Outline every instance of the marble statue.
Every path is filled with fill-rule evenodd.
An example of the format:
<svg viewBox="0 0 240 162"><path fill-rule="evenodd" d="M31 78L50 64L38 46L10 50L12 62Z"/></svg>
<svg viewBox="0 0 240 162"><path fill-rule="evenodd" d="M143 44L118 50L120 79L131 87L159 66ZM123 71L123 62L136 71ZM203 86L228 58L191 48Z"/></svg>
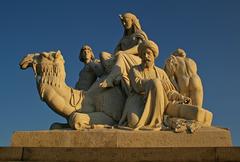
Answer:
<svg viewBox="0 0 240 162"><path fill-rule="evenodd" d="M90 46L86 45L85 45L81 48L79 56L79 60L85 64L85 65L79 74L79 79L75 86L75 88L79 90L83 90L87 91L96 80L99 77L103 74L103 68L100 62L100 60L96 59Z"/></svg>
<svg viewBox="0 0 240 162"><path fill-rule="evenodd" d="M192 105L189 105L190 98L178 93L173 85L170 81L165 71L159 68L154 65L154 60L158 55L158 47L153 41L147 40L141 43L138 48L139 54L142 59L142 64L134 66L130 69L130 80L131 86L133 90L131 95L127 98L124 111L120 124L124 124L124 120L127 120L127 126L137 129L154 129L161 128L163 124L163 120L164 114L172 115L171 111L172 107L177 107L184 110L187 109L189 113L185 113L185 119L191 119L200 120L190 116L198 109ZM189 104L186 107L185 104ZM170 109L167 112L166 109Z"/></svg>
<svg viewBox="0 0 240 162"><path fill-rule="evenodd" d="M141 64L133 66L130 70L130 80L131 86L133 90L131 95L128 98L125 105L125 111L122 117L122 120L127 119L128 125L130 127L136 128L140 128L144 126L149 127L156 128L160 128L162 124L163 116L164 111L168 103L167 95L169 91L174 90L174 86L171 83L166 74L163 70L159 68L154 65L154 60L158 55L158 46L152 41L148 40L142 42L138 47L138 53L142 60ZM120 120L120 125L122 122Z"/></svg>
<svg viewBox="0 0 240 162"><path fill-rule="evenodd" d="M164 70L165 70L169 78L175 87L181 94L190 98L191 98L192 104L195 105L202 107L203 99L203 88L201 80L198 74L197 73L197 66L194 60L190 58L187 57L185 52L184 50L180 48L173 52L173 53L165 62Z"/></svg>
<svg viewBox="0 0 240 162"><path fill-rule="evenodd" d="M158 130L171 129L177 132L188 131L193 132L203 126L211 126L213 114L202 107L203 99L203 89L200 77L197 73L197 65L192 59L188 58L183 49L178 49L167 59L163 70L154 64L154 60L159 54L158 45L149 39L142 29L138 19L133 13L126 13L119 16L125 31L123 35L115 49L113 54L106 52L100 52L100 60L96 59L90 46L84 45L81 49L79 57L80 61L84 63L84 67L79 74L79 79L74 89L65 83L66 74L64 66L64 59L60 51L45 52L29 54L22 59L20 63L20 69L26 69L31 67L33 70L40 98L55 112L66 119L67 123L56 123L52 124L51 129L61 128L78 129L76 130L105 127L113 128L121 128L126 127L132 130Z"/></svg>
<svg viewBox="0 0 240 162"><path fill-rule="evenodd" d="M121 119L121 113L125 99L122 93L118 87L107 89L100 88L98 82L95 82L88 91L78 90L72 88L65 84L65 79L66 75L64 65L64 60L62 55L60 51L55 52L45 52L41 53L29 54L23 58L20 64L21 69L26 69L30 67L32 68L34 73L38 91L41 99L55 112L67 120L69 126L74 129L80 129L91 126L91 124L105 124L112 125L117 123L115 122ZM107 100L113 96L114 100Z"/></svg>
<svg viewBox="0 0 240 162"><path fill-rule="evenodd" d="M120 80L122 88L124 89L126 95L129 95L130 88L129 71L132 66L137 65L141 63L141 59L138 54L137 50L139 45L143 40L147 40L148 38L141 28L141 27L140 23L138 19L134 14L130 13L126 13L122 15L120 15L120 19L124 28L124 32L123 36L120 40L114 51L114 53L112 56L110 53L104 52L101 53L100 58L105 59L103 60L112 59L113 65L106 79L104 80L100 83L100 87L104 88L109 87L113 87L115 83L119 83L119 79Z"/></svg>

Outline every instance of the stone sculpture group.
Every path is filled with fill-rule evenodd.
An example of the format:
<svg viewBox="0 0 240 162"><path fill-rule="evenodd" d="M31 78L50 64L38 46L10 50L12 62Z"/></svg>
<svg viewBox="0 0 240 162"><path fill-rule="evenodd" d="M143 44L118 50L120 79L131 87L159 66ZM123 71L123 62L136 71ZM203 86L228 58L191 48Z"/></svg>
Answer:
<svg viewBox="0 0 240 162"><path fill-rule="evenodd" d="M23 58L20 64L21 69L26 69L30 66L33 70L38 90L41 99L55 112L67 120L66 124L56 123L52 124L51 129L68 128L80 130L102 127L135 130L164 130L173 129L176 133L187 130L193 132L198 128L205 126L211 126L212 118L212 113L202 107L203 99L203 88L200 77L197 73L197 66L194 60L188 57L184 50L179 48L171 54L169 58L165 61L164 70L154 65L154 60L159 54L158 45L149 39L142 29L138 19L133 13L126 13L119 16L124 29L123 36L116 47L113 54L106 52L101 52L99 56L100 60L96 59L90 46L84 45L81 50L79 57L80 61L84 63L84 67L79 74L79 79L74 88L68 86L65 82L66 75L64 65L64 59L60 51L29 54Z"/></svg>

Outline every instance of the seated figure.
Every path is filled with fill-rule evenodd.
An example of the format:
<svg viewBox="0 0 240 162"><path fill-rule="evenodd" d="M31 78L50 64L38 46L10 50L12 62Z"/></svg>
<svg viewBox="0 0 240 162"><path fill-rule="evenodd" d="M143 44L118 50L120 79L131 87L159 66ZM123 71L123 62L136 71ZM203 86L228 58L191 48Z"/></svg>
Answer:
<svg viewBox="0 0 240 162"><path fill-rule="evenodd" d="M124 110L119 125L122 125L130 127L134 129L160 129L164 123L166 127L167 126L173 128L178 124L170 124L166 125L164 121L164 114L172 118L181 118L186 120L199 122L201 126L201 124L207 126L211 126L212 117L212 113L200 107L191 104L191 99L177 92L175 88L169 79L165 71L159 68L154 65L154 60L158 55L158 47L153 41L147 40L140 44L138 48L139 54L142 59L142 63L131 68L129 76L132 89L131 93L128 97L126 101Z"/></svg>
<svg viewBox="0 0 240 162"><path fill-rule="evenodd" d="M118 123L121 125L127 122L127 125L132 128L139 128L143 127L147 128L161 128L163 117L164 111L168 104L168 93L175 90L174 86L172 84L163 70L159 68L154 65L154 59L158 56L159 50L158 52L158 47L153 41L147 40L141 43L138 48L138 53L142 60L142 63L131 68L129 76L130 76L130 81L132 88L132 92L127 99L121 121Z"/></svg>
<svg viewBox="0 0 240 162"><path fill-rule="evenodd" d="M164 69L166 72L169 78L179 93L190 98L191 98L192 104L197 106L202 107L203 99L203 88L201 80L198 74L197 73L197 66L194 60L190 58L186 57L186 54L184 50L180 48L173 52L173 54L165 61L165 65Z"/></svg>
<svg viewBox="0 0 240 162"><path fill-rule="evenodd" d="M96 80L99 77L103 74L103 69L99 59L95 59L95 58L92 50L90 46L86 45L84 45L81 49L79 56L80 61L84 63L85 65L79 74L79 79L75 86L76 89L81 90L87 91Z"/></svg>
<svg viewBox="0 0 240 162"><path fill-rule="evenodd" d="M132 66L137 65L141 63L141 58L139 57L138 50L137 51L139 44L144 40L148 40L147 36L143 31L140 24L138 19L134 14L130 13L126 13L122 15L120 15L120 17L121 21L124 28L124 32L123 36L120 40L115 50L113 55L109 53L103 51L100 55L101 62L105 70L108 74L108 76L101 82L99 86L103 88L112 87L113 87L119 83L121 83L121 86L124 91L126 95L129 95L130 86L129 75L129 71Z"/></svg>

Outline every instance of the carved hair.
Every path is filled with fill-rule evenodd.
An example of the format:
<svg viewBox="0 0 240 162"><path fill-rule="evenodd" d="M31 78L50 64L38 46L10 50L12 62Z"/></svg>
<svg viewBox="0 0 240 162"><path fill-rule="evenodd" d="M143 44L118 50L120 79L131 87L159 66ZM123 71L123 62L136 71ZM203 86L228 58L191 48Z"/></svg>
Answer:
<svg viewBox="0 0 240 162"><path fill-rule="evenodd" d="M179 48L175 50L165 62L164 70L165 70L168 75L169 76L174 74L176 70L178 62L177 57L187 58L186 57L186 53L183 49Z"/></svg>
<svg viewBox="0 0 240 162"><path fill-rule="evenodd" d="M176 66L177 62L176 57L173 55L170 56L170 57L165 60L164 70L167 74L170 79L172 78L173 80L174 76L176 70L176 68L177 64Z"/></svg>
<svg viewBox="0 0 240 162"><path fill-rule="evenodd" d="M95 58L92 50L90 46L86 45L85 45L81 48L80 52L79 59L81 62L84 62L84 57L85 55L84 50L90 50L91 52L91 60L95 60Z"/></svg>
<svg viewBox="0 0 240 162"><path fill-rule="evenodd" d="M63 73L64 72L60 69L62 69L60 64L41 64L41 70L40 68L41 72L40 70L41 78L40 83L48 84L53 86L57 86L60 87L62 82L65 80L65 72Z"/></svg>
<svg viewBox="0 0 240 162"><path fill-rule="evenodd" d="M46 85L49 85L57 87L61 87L64 82L65 84L65 79L66 75L64 65L64 60L62 56L60 51L56 52L48 52L50 53L45 52L39 55L39 60L37 60L37 77L40 77L38 81L39 86L40 90L40 96L43 97L44 90Z"/></svg>
<svg viewBox="0 0 240 162"><path fill-rule="evenodd" d="M197 72L197 66L195 62L195 61L190 58L188 58L187 59L186 54L185 52L181 52L179 53L175 53L175 55L171 55L165 62L164 70L165 70L169 77L171 77L168 75L172 75L176 72L177 68L184 68L185 71L184 71L186 75L191 76L192 74L196 74ZM178 59L182 58L185 64L185 66L183 67L178 67L179 60Z"/></svg>
<svg viewBox="0 0 240 162"><path fill-rule="evenodd" d="M174 51L172 55L182 57L186 57L186 53L183 49L179 48L175 51Z"/></svg>
<svg viewBox="0 0 240 162"><path fill-rule="evenodd" d="M133 29L133 33L135 33L139 31L142 31L141 26L139 20L134 14L130 13L125 13L122 15L120 15L120 19L123 20L123 18L128 18L132 20ZM127 31L125 29L124 34L125 37L127 35Z"/></svg>

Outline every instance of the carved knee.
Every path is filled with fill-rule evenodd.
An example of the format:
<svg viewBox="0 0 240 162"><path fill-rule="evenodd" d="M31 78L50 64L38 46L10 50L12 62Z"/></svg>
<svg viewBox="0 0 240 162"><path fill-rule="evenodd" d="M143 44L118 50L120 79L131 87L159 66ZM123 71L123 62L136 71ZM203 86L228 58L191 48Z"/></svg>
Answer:
<svg viewBox="0 0 240 162"><path fill-rule="evenodd" d="M132 128L136 128L135 127L139 121L139 116L136 114L131 112L131 114L130 112L127 116L128 122L128 126Z"/></svg>

